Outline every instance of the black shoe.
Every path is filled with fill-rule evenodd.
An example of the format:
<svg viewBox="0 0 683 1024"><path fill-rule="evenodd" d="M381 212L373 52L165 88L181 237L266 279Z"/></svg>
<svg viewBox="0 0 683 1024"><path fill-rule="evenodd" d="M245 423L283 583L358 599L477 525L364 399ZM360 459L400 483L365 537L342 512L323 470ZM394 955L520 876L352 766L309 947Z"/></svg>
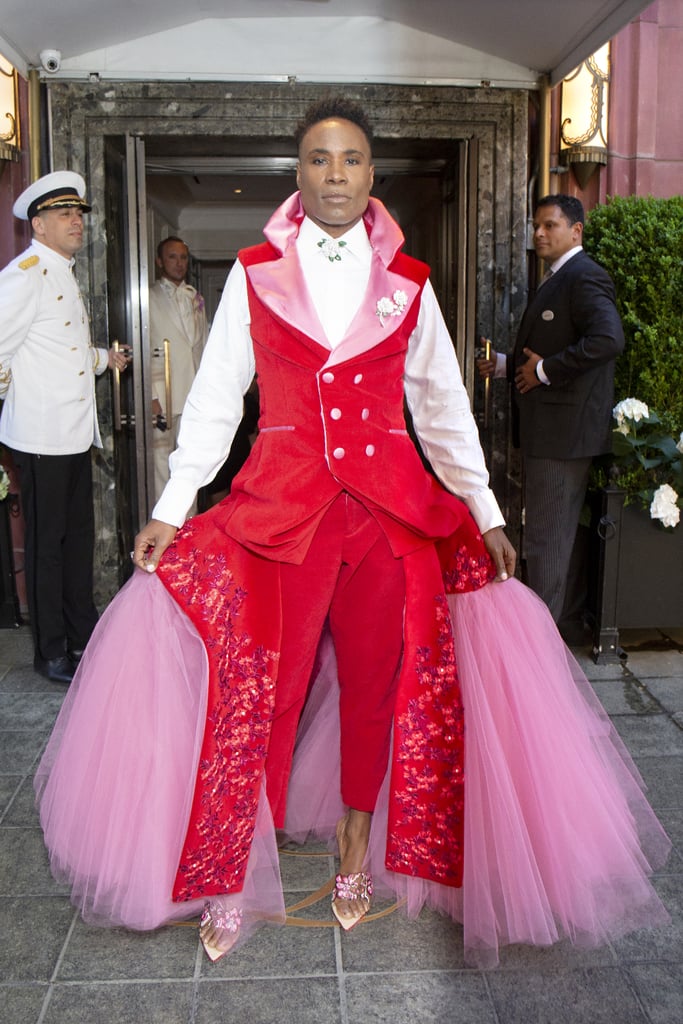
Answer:
<svg viewBox="0 0 683 1024"><path fill-rule="evenodd" d="M36 656L34 660L34 669L40 674L52 682L68 685L72 680L76 669L67 655L63 655L58 657L50 659L46 659Z"/></svg>

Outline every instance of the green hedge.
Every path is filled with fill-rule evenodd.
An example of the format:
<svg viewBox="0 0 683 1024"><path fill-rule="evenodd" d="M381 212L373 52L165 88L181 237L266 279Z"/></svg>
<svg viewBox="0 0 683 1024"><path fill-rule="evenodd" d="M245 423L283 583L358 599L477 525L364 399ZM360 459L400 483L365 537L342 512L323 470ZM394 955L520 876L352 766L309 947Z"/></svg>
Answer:
<svg viewBox="0 0 683 1024"><path fill-rule="evenodd" d="M605 205L594 208L588 215L584 233L584 246L587 252L609 272L615 283L618 305L626 337L625 353L617 360L615 395L616 401L629 397L638 398L659 414L663 424L677 437L683 426L683 196L666 199L647 197L612 197Z"/></svg>

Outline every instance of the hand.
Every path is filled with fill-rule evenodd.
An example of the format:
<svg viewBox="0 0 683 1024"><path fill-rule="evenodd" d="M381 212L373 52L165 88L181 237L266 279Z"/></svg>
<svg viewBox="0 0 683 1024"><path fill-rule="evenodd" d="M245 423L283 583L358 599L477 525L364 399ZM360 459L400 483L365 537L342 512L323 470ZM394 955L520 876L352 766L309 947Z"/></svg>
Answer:
<svg viewBox="0 0 683 1024"><path fill-rule="evenodd" d="M515 385L520 393L526 393L541 385L541 382L536 375L536 366L541 361L541 357L530 349L524 348L522 353L527 356L527 361L519 366L516 372L515 379Z"/></svg>
<svg viewBox="0 0 683 1024"><path fill-rule="evenodd" d="M487 379L493 377L497 364L497 353L493 350L489 348L489 357L482 355L476 359L476 364L480 377ZM481 349L477 351L485 351L486 343L490 344L486 338L480 337L480 343Z"/></svg>
<svg viewBox="0 0 683 1024"><path fill-rule="evenodd" d="M159 400L153 397L152 404L152 415L155 419L158 416L163 416L163 409Z"/></svg>
<svg viewBox="0 0 683 1024"><path fill-rule="evenodd" d="M516 563L516 552L506 535L502 527L495 527L483 533L484 543L495 565L497 573L494 581L503 581L514 575Z"/></svg>
<svg viewBox="0 0 683 1024"><path fill-rule="evenodd" d="M108 365L110 369L118 369L121 373L125 370L132 358L132 351L130 346L125 345L123 346L119 345L118 349L113 346L108 349Z"/></svg>
<svg viewBox="0 0 683 1024"><path fill-rule="evenodd" d="M134 565L143 570L149 572L155 571L165 550L173 541L177 532L177 527L171 525L158 520L153 519L136 535L132 557Z"/></svg>

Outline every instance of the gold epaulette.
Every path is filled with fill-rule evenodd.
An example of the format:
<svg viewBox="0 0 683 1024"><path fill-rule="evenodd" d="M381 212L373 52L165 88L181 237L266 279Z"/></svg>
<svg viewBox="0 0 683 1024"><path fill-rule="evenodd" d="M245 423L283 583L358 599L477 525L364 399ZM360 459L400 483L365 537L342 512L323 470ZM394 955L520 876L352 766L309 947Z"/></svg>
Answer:
<svg viewBox="0 0 683 1024"><path fill-rule="evenodd" d="M2 365L0 362L0 397L4 397L9 388L12 378L11 368L4 370Z"/></svg>
<svg viewBox="0 0 683 1024"><path fill-rule="evenodd" d="M18 267L23 270L26 270L39 263L39 257L34 254L19 262Z"/></svg>

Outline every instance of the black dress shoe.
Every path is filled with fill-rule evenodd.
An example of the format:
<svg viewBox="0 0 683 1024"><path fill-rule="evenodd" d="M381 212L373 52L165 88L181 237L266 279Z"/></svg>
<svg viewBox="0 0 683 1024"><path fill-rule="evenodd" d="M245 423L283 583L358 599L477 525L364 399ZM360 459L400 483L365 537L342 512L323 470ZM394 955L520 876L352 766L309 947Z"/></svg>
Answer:
<svg viewBox="0 0 683 1024"><path fill-rule="evenodd" d="M37 656L34 661L34 669L53 683L68 684L72 681L75 672L75 668L68 656L63 655L58 657L50 659L44 659Z"/></svg>

